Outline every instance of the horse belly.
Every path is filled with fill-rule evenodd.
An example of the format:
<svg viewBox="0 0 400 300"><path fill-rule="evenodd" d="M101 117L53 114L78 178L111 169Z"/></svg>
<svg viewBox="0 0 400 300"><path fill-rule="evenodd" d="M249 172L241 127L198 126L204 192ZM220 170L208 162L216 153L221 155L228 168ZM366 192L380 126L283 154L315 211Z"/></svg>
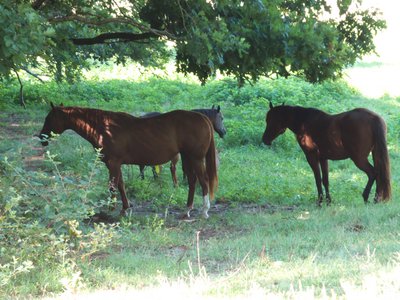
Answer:
<svg viewBox="0 0 400 300"><path fill-rule="evenodd" d="M332 151L330 150L323 154L325 155L321 155L321 158L323 158L331 160L343 160L349 158L349 154L343 149L341 150Z"/></svg>
<svg viewBox="0 0 400 300"><path fill-rule="evenodd" d="M322 151L321 156L327 159L334 160L341 160L349 158L349 154L344 144L342 134L340 130L338 130L336 126L332 126L328 132L327 139L322 139L320 144L321 144L320 148ZM322 149L323 146L323 151Z"/></svg>
<svg viewBox="0 0 400 300"><path fill-rule="evenodd" d="M349 158L349 154L341 142L338 142L337 139L334 143L330 143L328 144L329 146L320 147L319 149L321 158L332 160L341 160Z"/></svg>
<svg viewBox="0 0 400 300"><path fill-rule="evenodd" d="M139 152L137 151L132 155L125 157L123 163L126 164L150 165L159 165L164 164L168 162L178 154L180 152L172 151L167 151L163 150L165 151L151 151Z"/></svg>

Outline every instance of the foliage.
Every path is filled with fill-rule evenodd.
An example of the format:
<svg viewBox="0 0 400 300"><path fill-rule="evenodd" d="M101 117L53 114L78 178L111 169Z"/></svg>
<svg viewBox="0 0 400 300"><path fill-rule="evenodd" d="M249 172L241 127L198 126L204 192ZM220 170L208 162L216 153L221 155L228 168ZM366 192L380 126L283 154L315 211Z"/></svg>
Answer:
<svg viewBox="0 0 400 300"><path fill-rule="evenodd" d="M236 77L242 86L246 80L257 80L262 76L278 75L285 77L294 74L304 76L308 81L317 82L340 77L342 69L355 63L357 59L376 50L373 41L376 33L386 27L377 9L360 9L360 0L338 1L334 4L325 0L315 1L292 0L210 1L186 0L97 1L92 0L54 1L28 0L18 1L4 0L0 6L0 35L3 41L0 48L0 77L8 76L11 71L24 70L34 75L31 69L38 69L39 73L54 77L57 81L77 79L83 68L89 68L92 62L105 62L112 60L123 64L129 59L145 65L161 66L173 56L178 70L184 73L193 73L204 83L218 72ZM335 10L339 11L338 15L333 14Z"/></svg>
<svg viewBox="0 0 400 300"><path fill-rule="evenodd" d="M162 42L153 39L141 44L110 43L98 46L76 47L73 42L73 38L92 35L107 30L117 31L122 30L121 25L115 24L103 27L72 21L58 22L60 18L71 16L75 12L87 16L95 16L101 19L114 14L115 6L108 1L60 1L56 2L46 1L33 1L29 0L19 1L4 0L0 5L0 20L2 41L0 49L0 78L7 77L11 70L18 71L23 70L32 75L49 76L55 78L58 82L64 79L71 81L79 78L83 68L90 68L92 60L103 62L114 60L119 63L125 63L128 57L146 66L151 65L162 65L170 55L168 50L164 47ZM135 8L132 7L133 18L135 16Z"/></svg>
<svg viewBox="0 0 400 300"><path fill-rule="evenodd" d="M3 190L0 205L0 286L4 294L0 293L0 297L14 293L18 293L18 288L10 291L10 287L18 280L29 282L31 280L41 282L46 279L39 275L43 272L54 272L61 281L53 283L53 289L61 291L66 288L63 281L67 282L79 273L76 266L76 261L88 259L92 256L108 248L111 242L115 242L118 235L118 224L107 225L103 223L82 226L81 222L91 216L97 204L87 200L88 188L92 192L97 190L92 188L93 183L89 182L85 185L81 185L82 194L76 193L76 183L68 182L66 177L62 178L57 168L55 170L59 177L55 177L50 174L36 172L36 176L16 167L6 159L0 163L5 167L4 172L10 175L14 185ZM56 167L54 157L50 156L51 163ZM44 186L50 186L45 192L40 192Z"/></svg>

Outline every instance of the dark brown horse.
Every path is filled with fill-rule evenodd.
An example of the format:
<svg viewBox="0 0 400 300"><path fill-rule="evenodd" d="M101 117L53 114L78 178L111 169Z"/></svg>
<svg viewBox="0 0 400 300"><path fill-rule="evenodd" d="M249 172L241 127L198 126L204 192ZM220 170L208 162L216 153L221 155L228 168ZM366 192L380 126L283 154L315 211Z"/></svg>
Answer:
<svg viewBox="0 0 400 300"><path fill-rule="evenodd" d="M126 113L87 108L55 106L51 104L52 108L45 120L40 136L43 146L47 145L52 132L59 134L70 128L91 143L94 148L101 149L102 159L109 171L110 190L115 196L115 187L118 187L122 201L122 213L130 207L125 191L121 170L121 164L154 165L164 164L180 153L188 176L189 188L187 205L188 209L187 213L188 217L192 208L196 182L198 178L202 188L203 198L203 216L207 218L210 205L209 200L214 198L214 192L218 181L216 168L215 149L212 125L208 118L198 113L179 110L169 112L156 117L145 119L134 117Z"/></svg>
<svg viewBox="0 0 400 300"><path fill-rule="evenodd" d="M390 166L386 140L386 125L383 119L375 113L366 109L360 108L334 115L330 115L317 109L281 105L274 108L270 102L270 109L266 116L266 128L262 140L266 145L270 145L273 140L288 128L294 133L301 148L305 154L306 158L314 173L318 194L317 204L321 205L323 197L320 169L322 173L322 181L326 193L327 205L332 201L329 192L328 169L328 160L341 160L350 158L360 170L364 171L368 177L368 181L363 193L363 199L367 204L372 185L376 179L376 189L375 202L391 198ZM374 166L367 160L371 150Z"/></svg>
<svg viewBox="0 0 400 300"><path fill-rule="evenodd" d="M215 131L222 139L226 134L226 130L223 121L223 115L221 111L220 105L217 106L213 105L211 109L193 109L192 111L200 113L208 117L212 124ZM179 160L179 155L176 155L171 161L170 165L170 169L173 182L174 186L177 186L176 165ZM141 118L149 118L161 115L161 112L150 112L141 116ZM140 164L140 175L143 180L144 178L144 170L145 166ZM155 179L158 175L154 166L152 166L153 176Z"/></svg>

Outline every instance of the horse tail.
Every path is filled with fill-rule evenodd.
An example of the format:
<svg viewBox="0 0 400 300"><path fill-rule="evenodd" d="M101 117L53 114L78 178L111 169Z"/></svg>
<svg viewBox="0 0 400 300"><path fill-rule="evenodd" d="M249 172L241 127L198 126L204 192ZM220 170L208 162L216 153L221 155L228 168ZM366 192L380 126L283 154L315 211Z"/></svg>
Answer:
<svg viewBox="0 0 400 300"><path fill-rule="evenodd" d="M386 125L384 121L380 118L376 123L375 120L372 124L372 128L374 137L374 143L372 153L376 175L377 193L378 196L382 196L382 200L389 200L391 197L390 167L389 157L386 140Z"/></svg>
<svg viewBox="0 0 400 300"><path fill-rule="evenodd" d="M211 139L209 147L206 154L206 169L209 181L209 187L210 199L214 199L214 192L216 191L218 184L217 166L216 157L216 150L215 146L213 130L211 126Z"/></svg>

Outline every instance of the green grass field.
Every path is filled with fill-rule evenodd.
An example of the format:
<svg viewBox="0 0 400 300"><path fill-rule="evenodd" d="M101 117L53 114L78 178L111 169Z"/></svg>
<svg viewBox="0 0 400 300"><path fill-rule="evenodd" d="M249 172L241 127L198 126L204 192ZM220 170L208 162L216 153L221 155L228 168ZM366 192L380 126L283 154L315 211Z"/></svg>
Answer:
<svg viewBox="0 0 400 300"><path fill-rule="evenodd" d="M165 295L180 299L207 297L212 298L274 297L278 298L373 298L400 295L400 254L399 233L400 221L399 186L400 144L399 99L387 97L379 99L365 98L342 82L311 85L299 79L264 80L237 90L235 80L215 80L203 87L188 79L146 78L138 81L94 79L72 85L30 84L25 88L28 111L17 107L18 86L2 84L0 91L0 299L72 297L78 299L108 297L148 299ZM89 144L75 133L65 132L44 150L32 136L39 132L51 102L129 112L137 115L149 111L166 111L179 108L190 109L221 104L228 133L224 140L215 137L220 155L219 186L208 220L201 219L197 210L189 221L178 218L184 211L188 186L182 182L182 173L178 165L179 188L173 188L168 166L164 166L159 179L154 180L148 167L145 180L140 180L138 166L125 166L123 170L128 195L135 206L127 217L119 217L120 200L113 212L107 189L108 172ZM330 162L330 182L333 204L329 207L316 208L316 190L312 173L292 133L288 131L269 148L260 144L265 125L265 115L269 102L316 107L333 114L357 107L366 107L379 113L388 124L388 144L391 161L393 197L389 203L364 205L361 194L368 179L350 160ZM195 196L195 207L201 207L201 196Z"/></svg>

